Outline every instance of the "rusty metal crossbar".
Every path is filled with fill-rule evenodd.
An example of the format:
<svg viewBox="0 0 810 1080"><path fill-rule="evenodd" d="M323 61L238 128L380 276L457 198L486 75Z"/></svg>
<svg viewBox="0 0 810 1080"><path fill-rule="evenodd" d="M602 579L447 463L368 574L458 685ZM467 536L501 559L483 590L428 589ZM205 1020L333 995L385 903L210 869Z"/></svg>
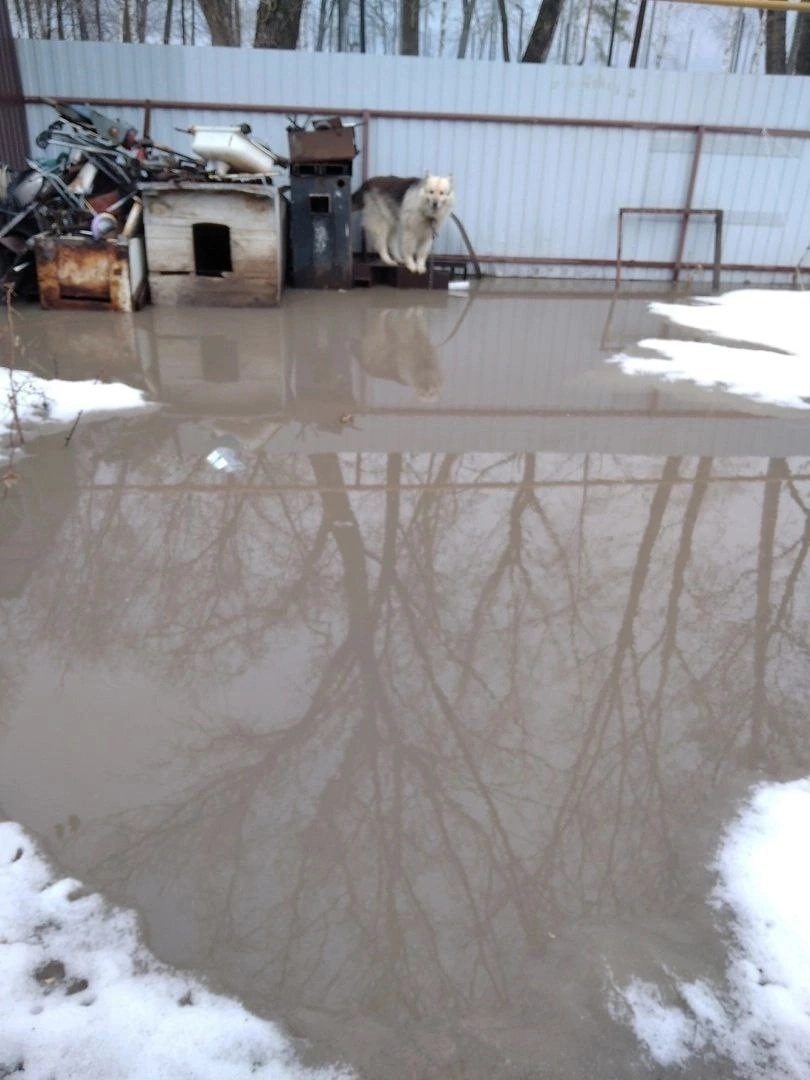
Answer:
<svg viewBox="0 0 810 1080"><path fill-rule="evenodd" d="M615 286L618 291L621 278L623 231L624 215L655 216L681 216L684 222L679 249L673 268L673 282L677 282L682 265L683 243L686 225L690 216L714 216L715 234L712 286L715 292L720 290L720 273L722 253L722 240L723 210L716 208L693 208L621 207L618 212L617 248Z"/></svg>

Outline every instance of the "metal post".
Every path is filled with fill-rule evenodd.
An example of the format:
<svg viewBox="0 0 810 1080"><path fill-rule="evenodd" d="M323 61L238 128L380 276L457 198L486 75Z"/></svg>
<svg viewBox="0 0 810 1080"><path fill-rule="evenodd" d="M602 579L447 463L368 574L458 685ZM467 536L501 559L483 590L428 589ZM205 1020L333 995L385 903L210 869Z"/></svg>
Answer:
<svg viewBox="0 0 810 1080"><path fill-rule="evenodd" d="M619 208L617 234L617 252L616 265L615 288L617 292L620 286L621 270L622 236L624 210Z"/></svg>
<svg viewBox="0 0 810 1080"><path fill-rule="evenodd" d="M21 76L7 6L0 2L0 103L0 161L19 168L23 168L29 149L29 139Z"/></svg>
<svg viewBox="0 0 810 1080"><path fill-rule="evenodd" d="M713 285L713 290L717 293L720 289L720 272L722 256L722 237L723 219L724 215L722 210L718 210L715 215L715 239L714 260L713 277L712 281Z"/></svg>
<svg viewBox="0 0 810 1080"><path fill-rule="evenodd" d="M362 113L362 120L364 128L361 161L361 171L362 183L365 183L369 177L369 154L370 132L371 117L370 112L367 110Z"/></svg>
<svg viewBox="0 0 810 1080"><path fill-rule="evenodd" d="M692 206L705 129L701 125L696 132L696 139L690 176L685 201L684 209L688 211ZM681 224L673 270L673 283L678 283L679 275L685 249L686 234L689 217L689 213L684 213Z"/></svg>

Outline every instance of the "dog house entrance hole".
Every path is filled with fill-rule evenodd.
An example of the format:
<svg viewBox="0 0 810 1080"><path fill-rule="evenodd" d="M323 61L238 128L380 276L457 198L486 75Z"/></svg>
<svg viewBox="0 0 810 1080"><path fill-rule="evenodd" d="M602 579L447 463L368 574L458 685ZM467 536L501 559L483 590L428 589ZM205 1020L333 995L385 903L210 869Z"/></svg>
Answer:
<svg viewBox="0 0 810 1080"><path fill-rule="evenodd" d="M310 204L310 212L313 214L329 214L331 211L331 198L329 195L317 194L310 194L309 198Z"/></svg>
<svg viewBox="0 0 810 1080"><path fill-rule="evenodd" d="M196 223L192 225L195 269L195 273L200 276L220 277L225 273L232 272L230 229L227 225L212 223Z"/></svg>

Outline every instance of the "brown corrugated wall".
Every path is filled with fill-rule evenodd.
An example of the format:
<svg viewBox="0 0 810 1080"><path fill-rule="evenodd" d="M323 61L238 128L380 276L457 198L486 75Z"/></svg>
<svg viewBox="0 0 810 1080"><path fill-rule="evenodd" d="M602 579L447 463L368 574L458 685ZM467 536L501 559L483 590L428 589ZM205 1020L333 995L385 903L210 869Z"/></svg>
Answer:
<svg viewBox="0 0 810 1080"><path fill-rule="evenodd" d="M17 168L23 168L28 152L28 135L19 66L12 33L6 0L0 0L0 163L5 163Z"/></svg>

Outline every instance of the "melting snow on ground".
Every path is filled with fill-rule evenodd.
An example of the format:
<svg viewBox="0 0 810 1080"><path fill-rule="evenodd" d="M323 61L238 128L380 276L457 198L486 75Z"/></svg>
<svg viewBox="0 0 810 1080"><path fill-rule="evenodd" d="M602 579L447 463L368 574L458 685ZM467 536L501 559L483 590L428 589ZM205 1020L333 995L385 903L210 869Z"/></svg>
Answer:
<svg viewBox="0 0 810 1080"><path fill-rule="evenodd" d="M766 403L810 409L810 291L740 290L717 297L700 298L689 304L652 303L649 310L674 322L711 336L725 339L725 344L702 341L685 341L651 338L640 341L639 347L660 353L665 359L632 357L623 353L610 358L627 374L660 376L669 381L687 380L709 388L718 388Z"/></svg>
<svg viewBox="0 0 810 1080"><path fill-rule="evenodd" d="M238 1002L210 992L199 980L170 969L155 959L141 943L134 914L108 905L98 894L84 895L77 880L59 878L20 825L0 822L0 1076L68 1080L145 1080L325 1080L349 1080L351 1072L340 1068L308 1069L297 1063L292 1045L274 1025L246 1011Z"/></svg>
<svg viewBox="0 0 810 1080"><path fill-rule="evenodd" d="M810 785L810 779L759 787L729 830L714 864L719 880L711 903L729 917L730 946L724 987L701 981L676 983L679 1004L665 1002L657 986L637 980L617 992L613 1014L629 1022L654 1060L662 1066L684 1065L694 1053L718 1055L731 1061L742 1076L755 1080L806 1080L810 1072Z"/></svg>
<svg viewBox="0 0 810 1080"><path fill-rule="evenodd" d="M71 427L81 413L82 419L92 414L95 418L157 407L146 401L144 392L120 383L105 383L98 381L71 381L41 378L25 371L0 367L0 431L14 434L18 422L26 439L35 433L46 433Z"/></svg>

